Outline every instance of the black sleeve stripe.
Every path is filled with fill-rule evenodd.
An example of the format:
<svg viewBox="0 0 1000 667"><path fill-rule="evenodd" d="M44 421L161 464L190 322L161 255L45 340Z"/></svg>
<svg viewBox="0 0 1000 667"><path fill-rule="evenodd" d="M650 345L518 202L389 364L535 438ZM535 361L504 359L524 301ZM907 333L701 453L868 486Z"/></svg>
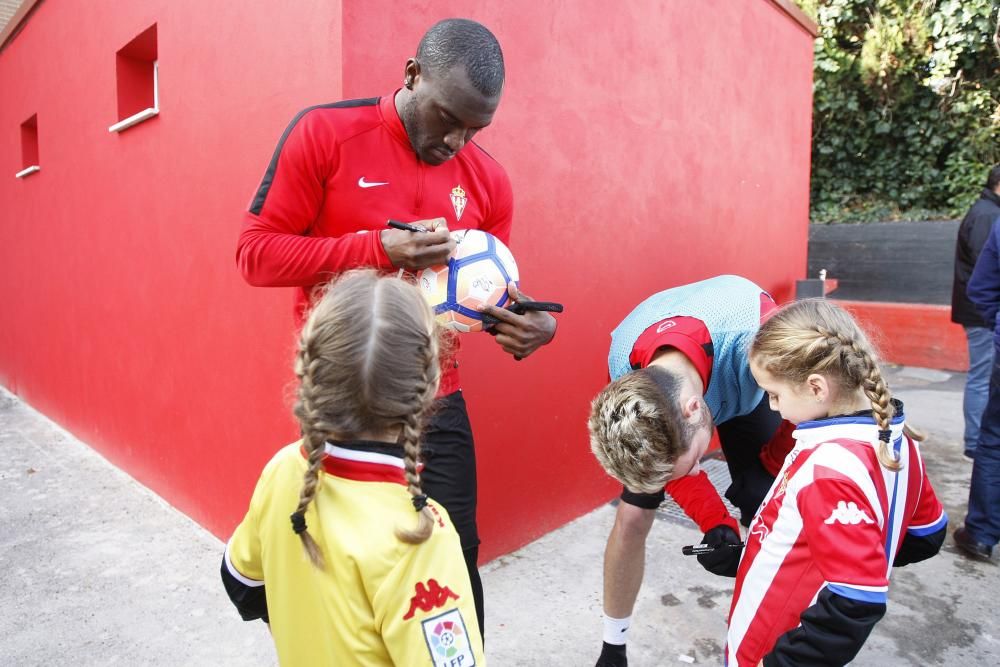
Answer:
<svg viewBox="0 0 1000 667"><path fill-rule="evenodd" d="M253 586L248 586L234 576L229 565L227 556L224 555L220 571L223 584L231 600L243 620L248 621L259 619L269 620L266 597L266 590L263 585Z"/></svg>
<svg viewBox="0 0 1000 667"><path fill-rule="evenodd" d="M482 147L478 142L473 141L469 143L471 143L481 152L492 160L498 164L500 164L498 160Z"/></svg>
<svg viewBox="0 0 1000 667"><path fill-rule="evenodd" d="M280 138L258 190L251 204L250 212L257 216L262 209L273 179L279 157L284 144L294 127L305 114L316 109L347 108L378 105L379 98L371 98L349 100L328 104L309 107L299 112L288 125Z"/></svg>

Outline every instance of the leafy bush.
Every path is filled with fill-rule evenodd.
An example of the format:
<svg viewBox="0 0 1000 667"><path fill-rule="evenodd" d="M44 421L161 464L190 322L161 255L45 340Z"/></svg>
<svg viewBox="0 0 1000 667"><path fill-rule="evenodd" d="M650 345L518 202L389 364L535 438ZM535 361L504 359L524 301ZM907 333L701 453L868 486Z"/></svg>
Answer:
<svg viewBox="0 0 1000 667"><path fill-rule="evenodd" d="M818 22L820 35L815 44L814 99L811 199L812 222L858 222L876 220L959 218L979 193L989 168L1000 160L1000 37L997 33L998 8L995 0L799 0L801 7Z"/></svg>

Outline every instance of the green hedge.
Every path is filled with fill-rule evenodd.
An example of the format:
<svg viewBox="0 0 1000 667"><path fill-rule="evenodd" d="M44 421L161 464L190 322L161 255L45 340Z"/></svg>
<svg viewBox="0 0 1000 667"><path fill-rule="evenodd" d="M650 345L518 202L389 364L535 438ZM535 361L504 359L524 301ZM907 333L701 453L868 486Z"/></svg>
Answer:
<svg viewBox="0 0 1000 667"><path fill-rule="evenodd" d="M817 223L960 217L980 190L990 167L1000 161L1000 45L996 44L998 4L995 0L798 0L803 9L818 22L820 33L815 45L814 100L811 196L811 220Z"/></svg>

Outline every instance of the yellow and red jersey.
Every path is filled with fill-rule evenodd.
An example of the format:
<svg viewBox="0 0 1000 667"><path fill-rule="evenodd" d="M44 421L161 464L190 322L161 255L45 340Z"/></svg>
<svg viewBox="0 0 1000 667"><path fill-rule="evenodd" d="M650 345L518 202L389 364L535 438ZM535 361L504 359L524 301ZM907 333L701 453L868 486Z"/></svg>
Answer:
<svg viewBox="0 0 1000 667"><path fill-rule="evenodd" d="M428 504L436 518L430 539L419 545L405 544L395 536L396 527L413 528L418 520L405 483L402 458L353 443L348 447L328 444L316 494L305 515L308 530L322 551L327 567L318 570L305 554L289 518L297 505L307 461L299 442L281 449L265 468L259 480L246 515L228 543L221 573L227 589L245 619L264 618L269 621L281 665L425 665L429 667L485 665L469 578L458 537L445 510L431 499Z"/></svg>

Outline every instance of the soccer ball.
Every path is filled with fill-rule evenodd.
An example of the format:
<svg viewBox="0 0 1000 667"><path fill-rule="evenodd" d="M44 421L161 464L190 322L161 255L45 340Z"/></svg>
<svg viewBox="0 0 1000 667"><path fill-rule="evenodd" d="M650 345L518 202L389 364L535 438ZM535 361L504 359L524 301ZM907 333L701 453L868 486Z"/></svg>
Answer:
<svg viewBox="0 0 1000 667"><path fill-rule="evenodd" d="M456 248L450 256L447 265L429 267L418 272L416 278L418 287L434 311L438 322L448 328L461 332L481 331L483 327L483 314L476 309L481 304L503 307L508 300L507 284L512 281L517 283L519 279L517 266L509 249L496 237L482 230L470 229L450 233L456 244Z"/></svg>

